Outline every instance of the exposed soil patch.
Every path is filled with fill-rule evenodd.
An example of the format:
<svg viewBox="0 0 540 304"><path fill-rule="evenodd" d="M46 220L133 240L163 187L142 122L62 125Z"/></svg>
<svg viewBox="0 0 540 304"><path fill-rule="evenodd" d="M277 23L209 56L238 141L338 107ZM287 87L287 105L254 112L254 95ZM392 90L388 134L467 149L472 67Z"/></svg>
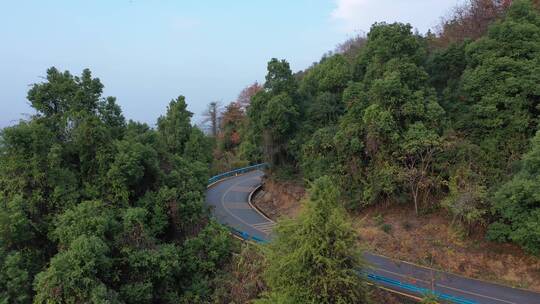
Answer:
<svg viewBox="0 0 540 304"><path fill-rule="evenodd" d="M366 209L354 216L354 224L364 244L368 246L369 250L389 257L436 268L473 278L482 279L537 291L540 291L540 259L525 253L515 245L490 242L483 237L483 233L467 237L459 227L451 226L451 220L442 212L425 215L416 216L411 206L391 206L390 208L380 207L373 207Z"/></svg>
<svg viewBox="0 0 540 304"><path fill-rule="evenodd" d="M301 200L305 194L305 188L301 183L291 182L281 182L265 178L261 189L256 193L252 199L252 203L261 211L270 218L275 221L279 218L284 216L289 217L296 217L301 209Z"/></svg>
<svg viewBox="0 0 540 304"><path fill-rule="evenodd" d="M540 258L529 255L515 245L490 242L484 239L482 231L467 237L459 227L451 225L451 219L442 211L416 217L412 205L408 206L397 205L370 207L352 215L352 219L361 241L369 250L389 257L439 269L468 277L481 279L536 291L540 293ZM289 182L284 183L266 179L262 190L253 198L253 203L274 221L282 216L295 217L301 210L301 200L305 193L303 185Z"/></svg>
<svg viewBox="0 0 540 304"><path fill-rule="evenodd" d="M385 290L374 287L372 287L371 290L371 299L373 303L396 304L414 304L418 302L407 297L399 295L396 294Z"/></svg>

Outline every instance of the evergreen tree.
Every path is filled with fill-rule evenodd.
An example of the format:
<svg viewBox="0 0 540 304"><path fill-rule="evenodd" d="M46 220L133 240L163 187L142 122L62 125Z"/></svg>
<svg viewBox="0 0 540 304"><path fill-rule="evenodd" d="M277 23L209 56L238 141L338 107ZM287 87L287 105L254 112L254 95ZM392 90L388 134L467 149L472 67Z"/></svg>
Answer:
<svg viewBox="0 0 540 304"><path fill-rule="evenodd" d="M277 224L276 237L269 245L266 258L269 263L264 275L271 291L257 303L367 303L367 293L365 284L357 272L363 264L355 233L346 217L344 208L338 203L340 195L338 189L330 178L325 176L318 179L312 184L309 194L309 200L305 202L305 209L296 220L285 220Z"/></svg>
<svg viewBox="0 0 540 304"><path fill-rule="evenodd" d="M166 115L159 117L157 124L160 137L170 153L174 153L179 154L183 153L186 142L188 141L191 133L191 118L193 114L187 110L187 106L184 96L180 96L175 100L171 100L168 106Z"/></svg>

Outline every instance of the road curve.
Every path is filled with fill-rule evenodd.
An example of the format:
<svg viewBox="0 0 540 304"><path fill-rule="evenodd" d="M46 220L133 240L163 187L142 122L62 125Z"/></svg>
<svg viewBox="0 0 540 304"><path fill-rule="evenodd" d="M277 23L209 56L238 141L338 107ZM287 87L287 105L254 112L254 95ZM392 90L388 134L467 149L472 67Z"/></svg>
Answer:
<svg viewBox="0 0 540 304"><path fill-rule="evenodd" d="M438 294L447 296L448 302L470 304L474 303L483 304L540 304L540 294L533 292L467 278L435 270L369 253L365 253L365 259L371 266L369 272L371 280L378 284L399 292L414 296L421 296L421 291L427 289L431 290L432 281L434 289ZM261 184L261 179L264 174L260 169L244 174L228 178L214 184L207 189L206 202L210 207L217 221L258 240L269 241L274 223L252 208L248 201L251 193Z"/></svg>

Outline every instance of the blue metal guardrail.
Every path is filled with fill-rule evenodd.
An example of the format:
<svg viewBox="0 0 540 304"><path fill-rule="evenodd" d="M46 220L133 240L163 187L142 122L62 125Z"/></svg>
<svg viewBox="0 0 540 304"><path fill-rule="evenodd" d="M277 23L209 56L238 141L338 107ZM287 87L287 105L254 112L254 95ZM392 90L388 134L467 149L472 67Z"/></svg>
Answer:
<svg viewBox="0 0 540 304"><path fill-rule="evenodd" d="M401 282L401 281L389 278L372 273L365 273L370 280L377 283L384 285L396 287L422 295L432 294L436 296L438 299L448 301L459 304L477 304L477 302L459 297L454 296L442 293L425 288L420 287L410 284Z"/></svg>
<svg viewBox="0 0 540 304"><path fill-rule="evenodd" d="M362 272L372 282L416 293L421 296L429 294L435 295L438 299L458 304L477 304L476 301L466 299L434 291L411 284L401 282L401 281L389 278L369 272ZM234 176L251 171L268 167L268 163L262 163L226 172L212 177L208 180L208 184L211 184L228 177ZM246 232L237 229L232 227L228 227L232 233L248 241L254 241L258 243L265 244L269 242L259 238Z"/></svg>
<svg viewBox="0 0 540 304"><path fill-rule="evenodd" d="M232 231L231 232L238 236L247 241L249 241L251 240L261 244L265 244L269 242L266 240L261 239L253 235L251 235L246 232L241 231L232 227L230 227L228 228Z"/></svg>
<svg viewBox="0 0 540 304"><path fill-rule="evenodd" d="M212 177L208 180L208 184L211 184L216 182L222 179L240 174L259 169L263 169L268 167L268 163L261 163L263 164L259 164L241 168L223 173Z"/></svg>

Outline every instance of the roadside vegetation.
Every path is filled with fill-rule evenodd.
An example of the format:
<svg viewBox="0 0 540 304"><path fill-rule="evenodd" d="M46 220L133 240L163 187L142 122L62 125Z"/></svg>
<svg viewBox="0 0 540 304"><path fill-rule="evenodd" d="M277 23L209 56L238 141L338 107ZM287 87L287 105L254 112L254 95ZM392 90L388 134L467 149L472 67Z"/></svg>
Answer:
<svg viewBox="0 0 540 304"><path fill-rule="evenodd" d="M235 127L235 146L226 145L233 137L221 132L219 154L228 153L235 156L230 159L269 162L272 166L272 179L304 179L308 183L326 175L339 187L343 204L350 211L357 212L373 206L408 206L418 218L442 209L466 235L481 231L488 240L515 243L534 256L540 252L539 208L537 191L538 175L537 153L539 149L538 121L540 112L540 18L537 4L527 0L513 1L474 0L460 7L442 21L438 31L420 35L407 24L375 23L366 37L358 37L343 44L306 70L293 73L285 60L269 60L266 81L256 90Z"/></svg>
<svg viewBox="0 0 540 304"><path fill-rule="evenodd" d="M275 230L275 239L266 247L266 259L268 264L263 275L271 289L263 298L255 303L356 303L368 303L366 284L357 271L365 266L362 260L362 253L356 240L356 234L346 216L344 208L338 204L339 191L328 177L322 177L313 182L309 194L309 199L305 201L305 208L298 218L280 221Z"/></svg>
<svg viewBox="0 0 540 304"><path fill-rule="evenodd" d="M125 118L114 97L102 96L103 84L86 69L79 76L50 67L41 83L32 84L26 97L36 113L0 131L0 303L361 303L402 301L371 287L354 271L363 265L357 230L365 244L371 244L368 231L373 229L397 247L396 235L403 235L436 214L461 231L464 243L477 238L521 247L532 267L537 267L540 250L540 20L538 1L471 0L445 18L437 31L420 35L407 23L375 23L368 34L347 41L303 71L294 73L286 60L273 58L268 62L265 83L248 85L228 106L213 101L204 113L206 129L194 126L183 95L173 99L154 127ZM213 221L203 203L208 177L216 173L258 162L269 162L273 180L301 180L310 187L302 210L295 209L299 217L278 223L275 242L263 247L242 246L220 225ZM392 223L388 214L375 214L366 222L356 215L379 209L402 210L411 219ZM431 244L449 254L458 249ZM433 264L436 254L424 258Z"/></svg>

